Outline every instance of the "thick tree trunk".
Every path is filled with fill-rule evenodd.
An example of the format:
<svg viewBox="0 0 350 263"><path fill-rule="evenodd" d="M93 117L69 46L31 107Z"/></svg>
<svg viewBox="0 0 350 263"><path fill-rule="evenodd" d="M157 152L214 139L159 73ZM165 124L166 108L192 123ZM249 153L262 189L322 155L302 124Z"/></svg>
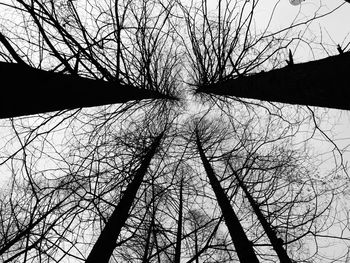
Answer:
<svg viewBox="0 0 350 263"><path fill-rule="evenodd" d="M150 163L158 147L163 136L164 132L162 132L153 142L144 158L140 167L136 172L134 176L133 180L128 186L122 198L112 214L91 251L85 263L108 263L113 251L115 247L116 242L120 232L126 221L129 215L129 211L135 198L137 192L142 182L143 178L146 173Z"/></svg>
<svg viewBox="0 0 350 263"><path fill-rule="evenodd" d="M253 247L251 243L248 239L231 205L229 200L223 190L207 158L206 157L202 148L199 136L197 133L196 138L197 147L204 167L214 192L219 205L223 214L226 225L228 229L237 253L239 259L241 263L257 263L259 262L255 254Z"/></svg>
<svg viewBox="0 0 350 263"><path fill-rule="evenodd" d="M138 88L100 80L95 80L82 77L51 72L28 67L20 64L0 62L0 85L2 94L2 98L0 106L0 118L7 118L61 110L95 106L118 103L123 103L134 100L165 98L171 98L167 96L154 91L144 90Z"/></svg>
<svg viewBox="0 0 350 263"><path fill-rule="evenodd" d="M174 263L180 263L181 255L181 249L182 231L182 225L183 207L183 179L182 177L180 182L179 201L179 210L177 228L177 232L176 243L175 252Z"/></svg>
<svg viewBox="0 0 350 263"><path fill-rule="evenodd" d="M231 169L237 180L239 185L242 189L245 194L257 217L269 239L273 247L276 252L281 263L292 263L291 259L290 259L285 250L283 247L283 245L277 237L275 232L272 229L270 225L261 211L259 207L245 185L231 165L229 164Z"/></svg>
<svg viewBox="0 0 350 263"><path fill-rule="evenodd" d="M199 87L196 91L198 93L208 93L216 95L241 97L268 101L304 105L334 108L339 109L350 110L350 82L348 78L350 63L350 51L339 55L305 63L291 65L283 68L229 80L219 83L211 85Z"/></svg>

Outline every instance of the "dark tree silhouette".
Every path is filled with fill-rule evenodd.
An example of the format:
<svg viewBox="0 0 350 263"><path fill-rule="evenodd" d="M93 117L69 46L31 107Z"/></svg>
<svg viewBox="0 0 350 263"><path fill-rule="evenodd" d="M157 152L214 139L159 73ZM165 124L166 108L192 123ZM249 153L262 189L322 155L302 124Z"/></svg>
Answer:
<svg viewBox="0 0 350 263"><path fill-rule="evenodd" d="M350 64L350 53L348 52L343 54L301 64L294 64L280 69L276 69L271 71L258 73L246 76L242 76L210 85L202 85L195 91L223 96L230 96L254 99L266 101L313 106L335 108L337 109L350 110L350 92L348 88L348 83L346 71Z"/></svg>
<svg viewBox="0 0 350 263"><path fill-rule="evenodd" d="M132 204L138 190L142 182L143 178L147 171L147 169L150 164L152 158L160 144L162 138L164 133L164 131L154 139L154 141L145 155L140 167L136 172L132 181L128 186L124 193L122 198L109 219L106 225L102 231L87 259L86 262L92 263L93 262L108 262L115 247L116 242L122 227L123 227L128 217L130 208Z"/></svg>
<svg viewBox="0 0 350 263"><path fill-rule="evenodd" d="M174 52L177 47L173 44L167 45L171 39L171 32L165 32L169 26L169 13L173 7L173 4L163 5L155 3L148 7L145 3L135 4L116 2L114 10L110 10L102 3L95 6L97 12L101 12L100 18L95 21L94 12L84 11L74 2L60 2L30 1L22 0L13 3L12 9L15 14L22 16L25 22L32 25L27 28L23 28L24 32L19 38L26 37L29 44L27 51L32 55L25 55L26 50L18 50L16 41L1 32L0 41L6 51L1 53L9 61L15 60L18 64L2 62L0 69L3 75L2 85L12 85L8 95L18 97L18 103L2 103L0 118L5 118L61 110L95 106L148 99L163 99L178 100L175 94L178 66L180 60ZM93 27L85 26L83 21L88 18L95 22ZM151 16L152 12L159 14L158 20ZM29 58L38 55L39 61ZM7 32L10 36L13 32Z"/></svg>
<svg viewBox="0 0 350 263"><path fill-rule="evenodd" d="M222 211L226 224L228 228L238 256L241 262L259 262L256 256L251 242L247 238L243 229L232 207L219 182L216 177L215 173L210 164L203 150L201 140L200 134L199 127L196 127L195 134L196 132L196 142L198 149L199 154L213 190L214 191L218 202Z"/></svg>
<svg viewBox="0 0 350 263"><path fill-rule="evenodd" d="M182 230L183 224L182 226L183 212L183 178L180 178L179 201L179 206L178 219L177 226L176 243L174 261L174 263L180 263L181 257L181 248L182 234Z"/></svg>
<svg viewBox="0 0 350 263"><path fill-rule="evenodd" d="M176 99L173 97L164 95L156 91L140 89L132 86L110 81L96 80L80 77L76 75L70 75L41 70L13 63L8 63L0 62L0 71L3 75L2 80L2 86L12 86L7 90L6 95L10 98L16 97L16 101L8 100L4 100L0 107L0 118L7 118L62 110L96 106L119 103L124 103L130 101L138 101L148 99Z"/></svg>
<svg viewBox="0 0 350 263"><path fill-rule="evenodd" d="M248 200L253 209L253 210L261 224L273 247L276 252L281 263L292 263L291 259L290 259L277 236L261 211L255 200L249 192L243 181L239 178L239 176L230 163L228 163L229 167L230 167L233 174L238 182L238 184L242 189Z"/></svg>

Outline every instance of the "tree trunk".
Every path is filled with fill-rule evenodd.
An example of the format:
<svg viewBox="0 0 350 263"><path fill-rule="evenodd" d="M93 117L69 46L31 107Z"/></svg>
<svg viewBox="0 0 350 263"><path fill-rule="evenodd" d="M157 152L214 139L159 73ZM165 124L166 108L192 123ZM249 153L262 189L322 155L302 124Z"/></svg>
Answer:
<svg viewBox="0 0 350 263"><path fill-rule="evenodd" d="M270 225L261 211L259 207L252 196L251 195L241 179L239 177L235 170L233 168L231 164L229 164L230 167L237 180L239 185L242 189L246 196L255 213L270 241L272 245L278 256L281 263L292 263L291 259L289 257L284 249L282 244L277 237L275 233L272 229Z"/></svg>
<svg viewBox="0 0 350 263"><path fill-rule="evenodd" d="M163 136L164 132L162 132L153 142L144 158L140 167L136 172L134 176L133 180L128 186L122 198L109 219L96 242L91 251L85 263L108 263L111 256L115 247L116 242L120 232L126 221L129 215L129 211L135 198L137 192L142 182L143 178L146 173L150 163L158 147Z"/></svg>
<svg viewBox="0 0 350 263"><path fill-rule="evenodd" d="M132 86L100 80L95 80L72 75L51 72L33 68L19 64L0 62L0 73L1 77L0 84L2 88L2 100L0 106L0 118L8 118L61 110L104 105L118 103L123 103L134 100L165 98L171 98L156 91L144 90Z"/></svg>
<svg viewBox="0 0 350 263"><path fill-rule="evenodd" d="M180 263L181 255L181 248L182 230L182 223L183 205L183 198L182 194L183 188L183 179L182 177L180 183L179 202L179 210L178 219L177 230L176 245L175 252L174 263Z"/></svg>
<svg viewBox="0 0 350 263"><path fill-rule="evenodd" d="M350 110L350 92L348 74L350 66L350 51L339 55L305 63L291 65L286 67L256 74L248 76L244 76L211 85L199 87L196 91L198 93L202 92L216 95L231 96L269 101L312 106L326 107L339 109Z"/></svg>
<svg viewBox="0 0 350 263"><path fill-rule="evenodd" d="M152 233L154 226L154 213L152 213L152 216L149 228L148 227L147 233L146 242L144 250L143 258L142 259L142 263L147 263L148 261L149 250L151 238Z"/></svg>
<svg viewBox="0 0 350 263"><path fill-rule="evenodd" d="M198 255L199 254L198 241L197 231L195 231L195 254ZM196 263L199 263L199 257L196 257Z"/></svg>
<svg viewBox="0 0 350 263"><path fill-rule="evenodd" d="M200 139L198 134L196 134L196 141L198 150L204 167L212 187L221 210L224 217L225 222L230 234L237 253L239 259L241 263L257 263L259 262L255 254L252 244L248 239L231 205L229 200L223 190L208 160L205 155L201 145Z"/></svg>

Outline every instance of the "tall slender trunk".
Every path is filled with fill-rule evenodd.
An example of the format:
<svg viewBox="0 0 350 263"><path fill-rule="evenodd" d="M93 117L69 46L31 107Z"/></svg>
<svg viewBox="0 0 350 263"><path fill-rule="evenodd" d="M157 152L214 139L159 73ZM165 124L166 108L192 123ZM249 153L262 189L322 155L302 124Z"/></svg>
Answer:
<svg viewBox="0 0 350 263"><path fill-rule="evenodd" d="M230 202L215 175L214 171L204 153L200 140L198 133L196 135L197 150L198 149L202 162L217 200L223 214L225 222L230 234L237 253L239 259L241 263L257 263L259 262L255 254L252 244L248 239L230 203Z"/></svg>
<svg viewBox="0 0 350 263"><path fill-rule="evenodd" d="M152 251L153 247L153 243L151 249L150 249L152 233L155 229L155 216L157 208L157 205L155 204L156 200L154 185L155 184L154 179L153 177L152 179L152 195L150 200L147 200L147 196L145 194L145 203L151 203L152 205L152 211L150 217L150 224L147 231L146 243L145 245L143 257L142 262L144 263L148 263L149 261L149 259L148 259L150 251Z"/></svg>
<svg viewBox="0 0 350 263"><path fill-rule="evenodd" d="M156 233L153 233L154 237L154 241L156 245L157 255L158 263L162 263L162 259L160 257L160 252L161 252L159 248L158 242L157 235Z"/></svg>
<svg viewBox="0 0 350 263"><path fill-rule="evenodd" d="M282 244L278 239L275 233L272 229L270 225L261 211L258 205L252 196L243 182L239 177L237 173L233 168L231 164L229 163L230 168L235 176L237 180L239 185L242 189L247 197L247 198L255 213L270 241L272 245L278 256L281 263L292 263L291 259L289 257L284 249Z"/></svg>
<svg viewBox="0 0 350 263"><path fill-rule="evenodd" d="M197 255L199 254L198 241L197 230L196 228L195 235L195 254ZM200 258L196 257L196 263L199 263L199 259Z"/></svg>
<svg viewBox="0 0 350 263"><path fill-rule="evenodd" d="M181 248L182 230L182 224L183 206L183 179L182 177L180 182L179 201L179 212L178 217L177 232L176 245L175 252L174 263L180 263L181 255Z"/></svg>
<svg viewBox="0 0 350 263"><path fill-rule="evenodd" d="M122 198L109 219L92 249L85 263L108 263L111 256L115 247L116 242L120 232L126 221L129 215L129 211L135 198L137 192L142 182L143 178L146 173L150 163L158 147L163 136L164 132L163 132L157 137L156 137L152 144L149 148L142 162L140 168L136 172L132 181L128 186Z"/></svg>
<svg viewBox="0 0 350 263"><path fill-rule="evenodd" d="M144 252L142 260L143 263L147 263L148 261L149 250L151 238L152 232L154 228L154 221L155 217L154 213L154 209L153 208L152 215L152 216L150 224L147 231L146 243L145 245Z"/></svg>

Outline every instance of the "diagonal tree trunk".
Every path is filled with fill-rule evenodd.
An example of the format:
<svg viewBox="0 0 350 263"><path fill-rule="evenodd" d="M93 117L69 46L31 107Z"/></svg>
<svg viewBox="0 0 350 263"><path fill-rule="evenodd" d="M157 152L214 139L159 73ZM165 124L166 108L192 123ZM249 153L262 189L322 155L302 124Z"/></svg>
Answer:
<svg viewBox="0 0 350 263"><path fill-rule="evenodd" d="M147 231L146 242L142 259L142 263L146 263L148 262L149 248L150 247L151 239L152 232L154 228L155 212L155 211L154 207L152 210L151 221Z"/></svg>
<svg viewBox="0 0 350 263"><path fill-rule="evenodd" d="M164 133L163 131L153 142L149 148L139 168L136 172L132 181L128 186L122 198L109 219L92 249L85 263L108 263L111 256L115 247L116 242L120 232L126 221L129 215L129 211L135 198L137 192L142 182L143 178L146 173L152 159L156 151L159 146Z"/></svg>
<svg viewBox="0 0 350 263"><path fill-rule="evenodd" d="M339 55L305 63L291 65L286 67L256 74L248 76L244 76L214 84L200 87L195 91L198 93L205 93L226 96L231 96L269 101L312 106L326 107L339 109L350 110L350 94L348 74L348 70L350 66L350 51Z"/></svg>
<svg viewBox="0 0 350 263"><path fill-rule="evenodd" d="M197 231L195 231L195 241L194 239L195 245L195 253L196 255L199 254L199 249ZM196 263L199 263L199 257L196 257Z"/></svg>
<svg viewBox="0 0 350 263"><path fill-rule="evenodd" d="M204 153L198 133L196 133L196 140L197 148L199 152L202 162L212 187L221 210L224 217L225 222L230 234L237 253L239 259L241 263L257 263L259 262L255 254L253 247L251 243L248 239L230 203L230 202L216 177L215 173Z"/></svg>
<svg viewBox="0 0 350 263"><path fill-rule="evenodd" d="M176 243L175 252L174 263L180 263L181 255L181 248L182 230L182 225L183 207L183 176L180 181L179 201L179 212L178 217L177 232Z"/></svg>
<svg viewBox="0 0 350 263"><path fill-rule="evenodd" d="M147 196L145 194L145 203L151 203L152 209L151 207L150 223L147 230L146 242L144 248L144 253L142 259L142 263L148 263L149 261L148 256L149 258L150 250L153 251L152 250L152 246L151 249L150 249L152 233L154 232L155 228L155 221L157 206L157 204L155 204L156 200L154 185L155 183L153 178L152 181L152 195L151 200L147 200Z"/></svg>
<svg viewBox="0 0 350 263"><path fill-rule="evenodd" d="M118 103L123 103L134 100L165 98L174 99L169 96L160 93L156 91L144 90L128 85L123 85L117 82L109 82L101 80L96 80L80 77L76 75L70 75L42 70L19 64L0 62L0 76L1 74L0 86L2 89L2 100L0 106L0 118L7 118L61 110L95 106Z"/></svg>
<svg viewBox="0 0 350 263"><path fill-rule="evenodd" d="M230 163L228 163L232 172L236 178L240 187L241 187L247 198L255 213L270 241L273 247L276 252L281 263L292 263L292 262L275 233L272 229L270 225L261 211L259 207L243 182L239 177L236 171L235 171Z"/></svg>

